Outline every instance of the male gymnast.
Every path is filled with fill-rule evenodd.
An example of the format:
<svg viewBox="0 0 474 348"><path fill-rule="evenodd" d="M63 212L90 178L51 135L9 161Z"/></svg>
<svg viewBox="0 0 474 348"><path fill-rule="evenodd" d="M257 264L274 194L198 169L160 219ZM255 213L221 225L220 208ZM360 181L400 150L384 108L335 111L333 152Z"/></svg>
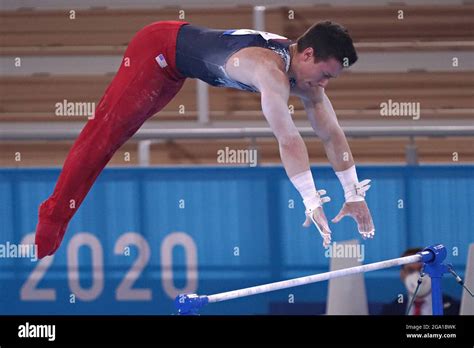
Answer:
<svg viewBox="0 0 474 348"><path fill-rule="evenodd" d="M52 195L40 205L35 239L39 258L54 254L61 243L69 222L81 204L97 177L114 154L141 126L147 119L161 110L180 90L186 78L197 78L214 86L235 88L260 94L262 111L278 142L281 159L288 176L301 195L306 209L305 228L314 223L323 239L323 246L328 247L331 242L331 231L322 207L329 199L323 190L317 190L310 169L307 148L291 117L288 106L289 95L295 95L301 99L312 127L323 143L328 158L345 192L345 203L332 222L337 222L345 216L353 217L363 238L373 238L375 231L372 218L364 197L370 180L359 182L350 148L331 104L324 90L330 79L338 76L344 68L356 62L357 54L347 30L338 24L328 21L316 23L294 42L276 34L246 29L228 30L215 30L180 21L162 21L150 24L139 31L129 43L119 70L96 107L95 117L87 122L68 154Z"/></svg>

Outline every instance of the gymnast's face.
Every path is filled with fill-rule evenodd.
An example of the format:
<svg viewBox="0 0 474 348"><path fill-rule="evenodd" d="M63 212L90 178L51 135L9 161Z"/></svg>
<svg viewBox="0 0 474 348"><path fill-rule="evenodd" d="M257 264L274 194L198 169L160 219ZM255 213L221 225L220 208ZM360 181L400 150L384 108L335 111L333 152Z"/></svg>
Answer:
<svg viewBox="0 0 474 348"><path fill-rule="evenodd" d="M325 88L331 78L336 78L341 72L343 68L341 63L340 63L334 58L330 58L326 60L317 60L315 61L313 48L309 47L302 52L295 52L294 59L293 57L292 71L295 76L298 87L304 90L306 90L317 86Z"/></svg>

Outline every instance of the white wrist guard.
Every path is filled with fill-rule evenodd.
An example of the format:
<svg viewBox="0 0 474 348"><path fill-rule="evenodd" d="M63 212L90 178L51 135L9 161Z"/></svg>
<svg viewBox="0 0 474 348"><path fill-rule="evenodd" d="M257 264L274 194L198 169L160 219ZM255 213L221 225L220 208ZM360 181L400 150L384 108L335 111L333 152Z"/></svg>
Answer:
<svg viewBox="0 0 474 348"><path fill-rule="evenodd" d="M309 199L302 200L306 208L305 212L307 215L311 213L319 207L320 207L325 203L329 202L331 200L329 196L322 197L326 194L326 190L319 190L315 193L317 194Z"/></svg>
<svg viewBox="0 0 474 348"><path fill-rule="evenodd" d="M292 183L299 192L303 200L306 210L312 210L312 211L318 207L322 206L322 204L330 200L329 197L320 198L322 194L323 195L327 192L323 190L317 191L315 185L312 174L310 170L309 170L294 176L290 178Z"/></svg>
<svg viewBox="0 0 474 348"><path fill-rule="evenodd" d="M369 184L371 180L367 179L360 182L358 180L355 165L354 165L346 170L339 172L335 172L338 177L344 190L345 196L345 202L351 202L364 201L366 192L370 188Z"/></svg>
<svg viewBox="0 0 474 348"><path fill-rule="evenodd" d="M353 185L349 187L344 187L345 194L345 198L346 202L351 202L364 201L365 199L366 192L370 187L369 183L372 181L370 179L366 179L361 182Z"/></svg>

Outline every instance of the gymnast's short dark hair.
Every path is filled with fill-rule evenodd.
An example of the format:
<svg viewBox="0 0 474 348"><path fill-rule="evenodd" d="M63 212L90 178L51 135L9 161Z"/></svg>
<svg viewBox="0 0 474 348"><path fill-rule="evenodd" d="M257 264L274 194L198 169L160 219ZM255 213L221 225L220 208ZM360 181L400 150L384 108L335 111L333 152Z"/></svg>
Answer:
<svg viewBox="0 0 474 348"><path fill-rule="evenodd" d="M297 51L301 53L307 48L309 47L313 48L315 55L315 62L320 60L325 61L331 58L335 59L343 65L343 67L347 67L355 63L358 58L352 39L345 27L337 23L330 21L324 21L316 23L312 26L301 36L297 40Z"/></svg>

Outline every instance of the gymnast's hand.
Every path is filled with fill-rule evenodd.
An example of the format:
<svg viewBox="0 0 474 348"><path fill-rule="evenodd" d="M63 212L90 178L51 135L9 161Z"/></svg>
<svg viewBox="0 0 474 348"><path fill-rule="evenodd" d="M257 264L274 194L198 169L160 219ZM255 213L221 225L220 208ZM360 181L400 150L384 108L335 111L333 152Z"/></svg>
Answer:
<svg viewBox="0 0 474 348"><path fill-rule="evenodd" d="M321 197L327 192L324 190L319 190L317 197L319 201L317 205L314 209L306 210L306 219L302 226L307 227L311 226L311 223L314 223L320 234L323 239L323 247L326 248L330 246L331 240L331 231L328 225L328 222L323 209L322 205L325 203L330 201L330 197Z"/></svg>
<svg viewBox="0 0 474 348"><path fill-rule="evenodd" d="M342 208L335 218L331 220L334 224L338 222L345 216L351 216L356 222L358 226L358 232L362 235L363 239L374 238L375 230L371 214L365 201L348 202L345 202Z"/></svg>

